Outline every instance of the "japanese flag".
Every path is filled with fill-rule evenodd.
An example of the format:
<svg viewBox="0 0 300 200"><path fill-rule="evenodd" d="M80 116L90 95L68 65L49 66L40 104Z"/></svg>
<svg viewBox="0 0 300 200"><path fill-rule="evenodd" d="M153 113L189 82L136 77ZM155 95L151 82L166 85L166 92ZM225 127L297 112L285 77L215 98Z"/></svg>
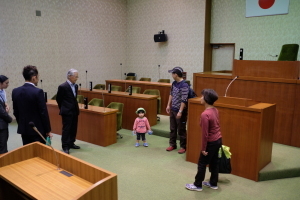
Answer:
<svg viewBox="0 0 300 200"><path fill-rule="evenodd" d="M288 13L289 1L290 0L246 0L246 17L262 16L269 15L286 14Z"/></svg>

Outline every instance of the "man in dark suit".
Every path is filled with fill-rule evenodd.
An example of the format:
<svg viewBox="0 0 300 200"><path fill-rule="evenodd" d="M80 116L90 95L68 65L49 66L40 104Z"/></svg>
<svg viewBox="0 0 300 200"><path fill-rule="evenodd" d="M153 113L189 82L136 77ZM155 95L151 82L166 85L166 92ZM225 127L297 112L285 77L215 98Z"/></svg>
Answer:
<svg viewBox="0 0 300 200"><path fill-rule="evenodd" d="M36 67L30 65L23 68L23 76L25 80L25 84L23 86L13 89L12 93L13 109L13 113L16 118L18 124L18 128L17 132L22 136L23 145L38 141L45 144L45 141L41 138L39 134L34 131L30 125L29 127L29 122L34 122L35 126L40 132L44 137L48 136L52 137L51 130L50 122L47 109L43 90L36 87L38 83L39 79L38 71Z"/></svg>
<svg viewBox="0 0 300 200"><path fill-rule="evenodd" d="M70 69L67 73L67 81L59 86L56 98L60 111L60 113L59 113L62 117L63 128L61 142L62 140L62 148L65 153L69 154L69 149L71 148L76 149L80 149L80 147L76 145L75 145L77 130L78 118L79 112L79 108L77 100L78 84L77 86L76 82L78 78L78 71L74 69Z"/></svg>

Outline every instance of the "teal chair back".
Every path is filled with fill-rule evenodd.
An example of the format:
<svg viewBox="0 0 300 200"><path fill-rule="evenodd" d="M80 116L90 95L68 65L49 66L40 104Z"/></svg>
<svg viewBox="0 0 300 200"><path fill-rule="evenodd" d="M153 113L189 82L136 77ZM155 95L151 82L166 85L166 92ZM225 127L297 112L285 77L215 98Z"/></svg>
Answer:
<svg viewBox="0 0 300 200"><path fill-rule="evenodd" d="M121 86L111 85L111 91L121 91L122 87Z"/></svg>
<svg viewBox="0 0 300 200"><path fill-rule="evenodd" d="M84 96L82 95L77 95L77 102L83 104L84 102Z"/></svg>
<svg viewBox="0 0 300 200"><path fill-rule="evenodd" d="M170 83L170 79L159 79L158 82L166 83Z"/></svg>
<svg viewBox="0 0 300 200"><path fill-rule="evenodd" d="M126 80L136 80L136 77L134 76L128 76L127 75Z"/></svg>
<svg viewBox="0 0 300 200"><path fill-rule="evenodd" d="M279 56L278 59L278 61L296 61L297 59L298 54L299 46L298 44L287 44L283 45Z"/></svg>
<svg viewBox="0 0 300 200"><path fill-rule="evenodd" d="M147 78L144 77L140 78L139 82L140 81L150 81L151 83L151 78Z"/></svg>
<svg viewBox="0 0 300 200"><path fill-rule="evenodd" d="M118 110L117 115L117 122L116 127L117 125L117 131L121 129L122 129L122 117L124 105L123 103L116 102L112 102L106 107L109 108L116 109Z"/></svg>
<svg viewBox="0 0 300 200"><path fill-rule="evenodd" d="M161 100L160 91L157 89L147 89L142 93L144 94L153 95L157 95L158 97L157 110L157 114L160 114L161 112Z"/></svg>
<svg viewBox="0 0 300 200"><path fill-rule="evenodd" d="M136 93L140 94L141 92L141 87L132 87L132 93ZM129 92L129 86L126 91L127 92Z"/></svg>
<svg viewBox="0 0 300 200"><path fill-rule="evenodd" d="M90 105L96 106L103 107L103 99L94 98L87 104Z"/></svg>
<svg viewBox="0 0 300 200"><path fill-rule="evenodd" d="M95 89L100 89L105 90L105 84L97 84L92 88Z"/></svg>

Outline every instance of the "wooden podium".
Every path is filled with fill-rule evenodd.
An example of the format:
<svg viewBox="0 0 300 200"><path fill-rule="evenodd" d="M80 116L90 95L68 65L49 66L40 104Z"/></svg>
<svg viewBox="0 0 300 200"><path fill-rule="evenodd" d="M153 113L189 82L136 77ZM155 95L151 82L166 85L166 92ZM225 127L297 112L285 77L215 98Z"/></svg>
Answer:
<svg viewBox="0 0 300 200"><path fill-rule="evenodd" d="M35 199L50 200L67 199L72 200L76 199L85 200L118 200L117 187L117 175L88 163L69 155L56 150L55 151L59 159L60 166L60 170L57 170L57 165L53 150L49 147L38 142L35 142L19 148L4 155L0 156L0 199L10 200L23 199Z"/></svg>
<svg viewBox="0 0 300 200"><path fill-rule="evenodd" d="M232 167L232 174L256 181L258 181L258 175L260 170L272 161L271 160L273 138L276 104L259 103L249 99L226 97L220 97L214 104L217 109L219 110L220 122L223 144L230 147L232 155L231 163ZM200 97L197 98L189 99L188 123L187 140L187 147L186 160L194 163L198 163L202 142L202 132L200 126L200 115L205 110L204 106L200 104Z"/></svg>
<svg viewBox="0 0 300 200"><path fill-rule="evenodd" d="M300 133L299 129L300 111L299 101L300 97L299 89L300 65L300 61L277 61L243 60L234 60L232 73L222 73L212 72L194 73L193 79L194 83L194 89L199 96L202 89L208 88L212 88L220 95L224 95L227 87L231 80L237 76L239 76L232 84L228 90L227 96L242 98L253 99L262 102L276 104L275 122L273 142L293 146L300 147Z"/></svg>

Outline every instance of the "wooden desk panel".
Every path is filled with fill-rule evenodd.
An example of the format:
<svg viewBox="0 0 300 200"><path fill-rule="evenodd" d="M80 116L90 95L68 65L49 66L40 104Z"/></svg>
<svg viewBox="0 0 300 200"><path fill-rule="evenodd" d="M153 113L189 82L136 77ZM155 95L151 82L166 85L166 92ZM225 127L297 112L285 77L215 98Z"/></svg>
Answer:
<svg viewBox="0 0 300 200"><path fill-rule="evenodd" d="M278 61L256 60L234 60L233 65L233 76L239 76L260 77L275 78L290 79L294 79L294 80L298 79L300 65L300 61Z"/></svg>
<svg viewBox="0 0 300 200"><path fill-rule="evenodd" d="M169 97L171 86L173 84L169 83L152 82L144 81L138 81L120 80L106 80L106 85L107 87L109 83L113 85L121 86L122 87L122 91L125 91L125 86L126 88L127 89L129 85L131 85L135 87L141 87L141 93L142 93L147 89L157 89L160 91L161 99L161 114L164 115L169 115L166 113L166 109Z"/></svg>
<svg viewBox="0 0 300 200"><path fill-rule="evenodd" d="M194 73L193 78L195 88L194 90L198 97L201 97L201 92L203 89L210 88L214 89L218 94L220 96L224 96L228 85L232 79L232 75L230 74L224 74L218 73L221 75L215 75L214 73L210 73L204 72L206 73ZM228 90L227 96L229 96L229 92Z"/></svg>
<svg viewBox="0 0 300 200"><path fill-rule="evenodd" d="M116 143L116 115L117 109L112 109L94 106L89 105L88 109L80 109L80 114L78 117L78 126L76 139L77 139L101 146L107 146ZM54 133L61 135L62 133L62 119L59 113L59 109L57 104L55 100L48 100L47 105L52 131ZM78 106L82 107L82 103Z"/></svg>
<svg viewBox="0 0 300 200"><path fill-rule="evenodd" d="M295 96L295 106L293 118L293 123L291 137L291 145L293 146L300 147L300 80L297 81Z"/></svg>
<svg viewBox="0 0 300 200"><path fill-rule="evenodd" d="M257 181L258 179L258 172L271 161L272 147L272 139L274 127L273 126L274 121L275 105L271 104L265 104L261 103L247 107L218 103L218 101L214 104L219 111L221 131L223 139L223 144L230 147L230 150L232 154L231 165L232 163L232 174ZM201 114L204 110L204 106L200 104L200 98L194 98L189 101L189 109L188 118L193 120L189 120L187 138L187 149L186 160L194 163L198 162L202 144L202 132L199 123Z"/></svg>
<svg viewBox="0 0 300 200"><path fill-rule="evenodd" d="M93 91L90 91L86 89L82 89L78 91L82 95L88 98L89 102L92 98L96 98L103 99L104 96L104 102L105 106L109 105L109 103L114 102L119 102L124 104L123 114L122 119L122 128L129 129L130 131L133 127L134 120L135 120L137 116L136 111L139 107L143 107L146 111L146 116L149 120L150 126L156 125L157 123L157 97L156 95L152 95L136 94L128 95L128 93L122 92L112 91L112 93L109 93L105 90L99 90L93 89Z"/></svg>
<svg viewBox="0 0 300 200"><path fill-rule="evenodd" d="M294 113L295 105L295 98L296 84L284 83L280 83L259 81L255 81L241 80L237 79L235 83L231 85L230 92L230 96L237 97L245 98L254 99L258 101L270 103L276 103L276 114L274 128L275 126L273 142L289 145L291 145L291 139Z"/></svg>
<svg viewBox="0 0 300 200"><path fill-rule="evenodd" d="M75 176L68 177L60 173L56 170L56 166L40 158L36 157L0 168L1 177L7 181L15 187L20 188L21 191L28 196L34 199L52 200L55 199L67 199L65 200L73 199L82 193L86 190L93 185L93 184L79 177Z"/></svg>

